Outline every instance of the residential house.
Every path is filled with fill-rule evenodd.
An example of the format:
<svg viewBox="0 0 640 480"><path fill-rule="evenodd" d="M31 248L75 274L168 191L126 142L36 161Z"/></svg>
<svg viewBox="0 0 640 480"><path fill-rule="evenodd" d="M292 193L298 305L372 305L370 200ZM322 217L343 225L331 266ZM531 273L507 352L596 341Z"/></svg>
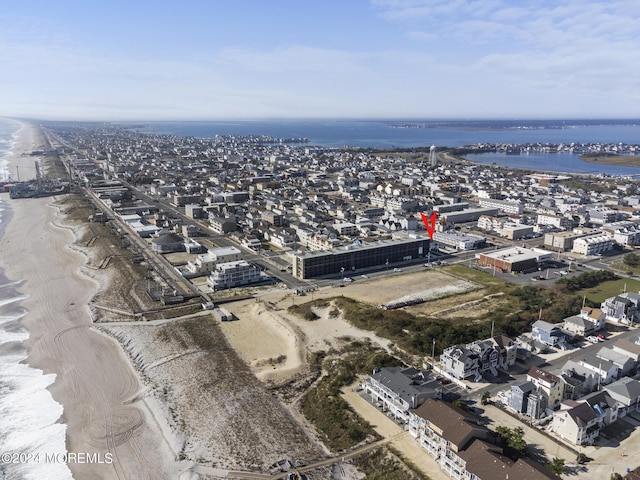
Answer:
<svg viewBox="0 0 640 480"><path fill-rule="evenodd" d="M408 412L418 407L428 398L435 398L441 395L440 384L426 372L422 372L414 368L394 367L378 369L367 379L365 390L370 396L373 402L380 402L383 410L390 413L395 418L408 422Z"/></svg>
<svg viewBox="0 0 640 480"><path fill-rule="evenodd" d="M563 384L562 388L563 392L562 401L569 399L574 400L593 390L591 386L586 384L589 378L594 378L578 372L573 367L559 372L558 377ZM598 380L593 380L595 386Z"/></svg>
<svg viewBox="0 0 640 480"><path fill-rule="evenodd" d="M639 381L629 377L623 377L623 378L604 387L604 389L611 397L619 403L618 417L626 416L629 413L640 411L640 383Z"/></svg>
<svg viewBox="0 0 640 480"><path fill-rule="evenodd" d="M594 373L594 377L596 378L599 385L606 385L618 379L620 372L620 368L611 361L606 359L600 358L592 354L585 354L574 361L585 369ZM574 362L573 360L569 360L565 365L565 367L569 365L570 362Z"/></svg>
<svg viewBox="0 0 640 480"><path fill-rule="evenodd" d="M209 219L210 227L215 233L219 234L223 234L232 232L237 230L238 227L235 221L230 220L230 219L212 216L210 215Z"/></svg>
<svg viewBox="0 0 640 480"><path fill-rule="evenodd" d="M565 400L561 405L560 410L554 413L551 427L552 431L562 438L576 445L592 445L599 434L600 428L598 415L588 403L579 403L573 400Z"/></svg>
<svg viewBox="0 0 640 480"><path fill-rule="evenodd" d="M619 405L617 401L610 396L607 391L598 391L590 394L579 400L579 402L588 403L598 416L598 422L601 428L615 422L618 418L618 409Z"/></svg>
<svg viewBox="0 0 640 480"><path fill-rule="evenodd" d="M577 335L584 337L589 335L593 333L593 323L584 318L582 315L574 315L563 320L563 330L571 333Z"/></svg>
<svg viewBox="0 0 640 480"><path fill-rule="evenodd" d="M531 381L524 381L512 385L511 388L508 405L514 410L519 413L526 413L527 409L529 396L536 391L536 387Z"/></svg>
<svg viewBox="0 0 640 480"><path fill-rule="evenodd" d="M458 379L462 380L470 378L475 380L480 378L479 369L479 355L462 346L453 346L444 350L440 357L440 365L444 372Z"/></svg>
<svg viewBox="0 0 640 480"><path fill-rule="evenodd" d="M195 259L187 262L183 274L188 277L209 275L214 270L216 265L220 263L226 263L240 260L242 256L242 252L235 247L220 247L222 248L208 249L207 253L198 255Z"/></svg>
<svg viewBox="0 0 640 480"><path fill-rule="evenodd" d="M509 370L509 368L515 364L517 357L517 344L509 337L505 335L499 335L492 338L491 340L494 344L494 348L498 351L498 368L505 370Z"/></svg>
<svg viewBox="0 0 640 480"><path fill-rule="evenodd" d="M607 320L617 321L618 323L631 324L640 321L640 312L638 306L640 302L640 294L630 292L626 292L607 299L601 304L601 308L604 313Z"/></svg>
<svg viewBox="0 0 640 480"><path fill-rule="evenodd" d="M502 448L483 440L475 439L468 448L460 453L460 457L464 460L466 470L464 479L475 480L511 479L534 480L561 480L558 476L554 474L546 467L539 463L526 459L519 459L515 462L503 454Z"/></svg>
<svg viewBox="0 0 640 480"><path fill-rule="evenodd" d="M451 477L457 479L465 478L466 463L460 454L465 449L476 439L492 442L494 438L493 434L484 426L479 423L475 415L445 402L431 399L427 399L423 404L410 414L409 425L409 432L430 455L435 458L441 469Z"/></svg>
<svg viewBox="0 0 640 480"><path fill-rule="evenodd" d="M633 375L636 369L637 363L625 353L616 350L612 347L603 347L596 353L596 357L610 361L619 369L618 378L629 375Z"/></svg>
<svg viewBox="0 0 640 480"><path fill-rule="evenodd" d="M464 462L465 471L474 474L466 478L489 479L500 479L504 478L510 474L514 464L513 460L505 456L501 447L497 445L477 439L472 442L467 449L461 452L460 456Z"/></svg>
<svg viewBox="0 0 640 480"><path fill-rule="evenodd" d="M563 394L563 383L559 377L543 369L533 366L527 374L527 380L531 382L535 385L537 391L546 397L549 408L556 408L562 400Z"/></svg>
<svg viewBox="0 0 640 480"><path fill-rule="evenodd" d="M488 373L494 376L498 375L497 368L499 361L499 353L495 346L494 342L490 339L488 340L479 340L471 343L466 346L467 349L477 354L479 358L479 374L482 375Z"/></svg>
<svg viewBox="0 0 640 480"><path fill-rule="evenodd" d="M515 462L504 455L502 449L498 444L498 438L484 426L479 424L477 418L472 414L442 401L428 399L422 406L410 413L409 432L434 459L442 471L455 480L486 480L516 478L531 480L561 480L540 464L529 460L520 459Z"/></svg>
<svg viewBox="0 0 640 480"><path fill-rule="evenodd" d="M607 235L603 233L592 235L579 238L574 241L572 251L574 253L586 256L590 256L599 255L612 249L613 245L613 240Z"/></svg>
<svg viewBox="0 0 640 480"><path fill-rule="evenodd" d="M580 396L593 391L599 386L601 377L598 373L591 369L584 366L582 362L578 360L568 360L561 369L563 375L569 375L579 383L575 390L577 395Z"/></svg>
<svg viewBox="0 0 640 480"><path fill-rule="evenodd" d="M614 342L612 348L617 351L626 355L633 360L636 364L640 363L640 336L635 335L624 339L620 339Z"/></svg>
<svg viewBox="0 0 640 480"><path fill-rule="evenodd" d="M590 335L597 331L601 330L604 326L606 322L604 313L600 309L594 308L583 308L579 315L575 315L564 319L563 326L564 330L577 335L584 336Z"/></svg>
<svg viewBox="0 0 640 480"><path fill-rule="evenodd" d="M559 480L562 478L552 473L546 466L532 460L524 458L520 458L514 464L509 473L511 478L515 479L538 480ZM498 475L491 477L477 477L486 480L489 478L502 478Z"/></svg>
<svg viewBox="0 0 640 480"><path fill-rule="evenodd" d="M541 343L550 346L559 346L565 344L565 335L562 331L559 325L549 323L542 320L537 320L532 326L532 338Z"/></svg>

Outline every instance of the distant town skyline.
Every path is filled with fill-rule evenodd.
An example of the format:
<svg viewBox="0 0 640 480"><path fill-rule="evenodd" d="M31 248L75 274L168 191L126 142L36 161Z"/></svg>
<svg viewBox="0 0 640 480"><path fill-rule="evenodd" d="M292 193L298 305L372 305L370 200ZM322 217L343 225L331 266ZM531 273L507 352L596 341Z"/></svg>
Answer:
<svg viewBox="0 0 640 480"><path fill-rule="evenodd" d="M26 0L5 5L0 13L0 65L0 116L68 120L202 120L292 118L428 118L451 119L533 118L640 118L640 3L635 0L521 0L362 0L313 2L248 0L239 2L194 0L189 2L166 1L56 2Z"/></svg>

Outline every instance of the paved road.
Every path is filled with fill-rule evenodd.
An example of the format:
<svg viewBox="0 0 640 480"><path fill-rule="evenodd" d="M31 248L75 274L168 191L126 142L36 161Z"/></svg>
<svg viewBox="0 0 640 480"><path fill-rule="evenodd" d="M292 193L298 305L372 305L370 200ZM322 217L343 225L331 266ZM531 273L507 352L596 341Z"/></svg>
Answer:
<svg viewBox="0 0 640 480"><path fill-rule="evenodd" d="M115 222L119 229L124 233L134 249L144 256L147 261L154 269L171 287L182 295L189 297L201 295L191 283L176 271L174 267L161 255L156 254L148 243L136 233L131 230L129 226L103 204L89 188L84 190L87 198L91 200L93 204Z"/></svg>

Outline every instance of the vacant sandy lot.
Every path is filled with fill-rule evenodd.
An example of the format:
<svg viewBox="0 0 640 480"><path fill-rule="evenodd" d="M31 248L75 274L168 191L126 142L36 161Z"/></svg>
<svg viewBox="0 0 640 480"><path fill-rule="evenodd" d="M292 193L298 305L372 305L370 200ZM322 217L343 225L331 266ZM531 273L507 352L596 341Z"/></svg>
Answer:
<svg viewBox="0 0 640 480"><path fill-rule="evenodd" d="M308 321L289 313L287 309L294 304L305 303L315 299L330 298L341 295L372 304L391 303L414 298L434 299L447 297L435 303L451 299L456 304L461 303L455 295L470 291L471 309L478 309L474 303L484 295L479 285L453 276L441 271L426 271L401 275L392 275L379 279L356 279L343 288L325 288L304 296L298 296L287 290L275 289L261 294L259 298L224 305L239 321L222 323L221 329L234 349L260 379L264 381L282 382L307 371L306 352L338 350L348 339L366 339L388 350L391 341L377 336L372 332L354 327L335 311L333 305L313 310L319 318L313 321ZM450 308L451 304L435 305L428 301L410 308L416 313L423 309L441 310Z"/></svg>
<svg viewBox="0 0 640 480"><path fill-rule="evenodd" d="M469 281L457 278L446 273L441 270L426 270L420 272L404 274L394 274L380 279L368 280L357 278L339 292L343 295L361 301L373 304L385 304L420 298L431 300L476 289L480 287Z"/></svg>
<svg viewBox="0 0 640 480"><path fill-rule="evenodd" d="M313 321L307 321L287 312L286 308L301 298L288 294L280 294L280 302L248 300L225 305L226 309L233 313L239 320L220 324L222 331L233 348L261 380L271 382L285 381L308 370L306 352L327 351L331 349L339 349L347 339L368 339L386 349L391 342L377 336L371 332L354 327L340 316L330 316L331 306L314 311L320 317Z"/></svg>

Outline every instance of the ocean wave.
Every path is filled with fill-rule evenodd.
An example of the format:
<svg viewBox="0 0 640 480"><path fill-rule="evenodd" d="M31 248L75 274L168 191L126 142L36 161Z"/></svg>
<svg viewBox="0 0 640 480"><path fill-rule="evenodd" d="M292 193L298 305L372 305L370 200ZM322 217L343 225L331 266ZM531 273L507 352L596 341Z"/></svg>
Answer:
<svg viewBox="0 0 640 480"><path fill-rule="evenodd" d="M27 298L27 296L25 295L19 295L11 297L7 298L3 298L5 299L0 298L0 307L5 307L3 306L9 305L13 303L19 302Z"/></svg>
<svg viewBox="0 0 640 480"><path fill-rule="evenodd" d="M19 455L26 455L39 460L22 463L3 463L0 472L7 479L43 480L72 480L72 475L66 464L46 461L46 455L64 454L66 450L66 425L59 422L63 412L63 407L53 399L48 389L56 379L56 374L47 374L24 363L29 353L22 343L29 338L29 333L22 325L20 321L29 312L18 304L27 296L19 293L15 289L21 282L3 282L0 287L0 452Z"/></svg>

